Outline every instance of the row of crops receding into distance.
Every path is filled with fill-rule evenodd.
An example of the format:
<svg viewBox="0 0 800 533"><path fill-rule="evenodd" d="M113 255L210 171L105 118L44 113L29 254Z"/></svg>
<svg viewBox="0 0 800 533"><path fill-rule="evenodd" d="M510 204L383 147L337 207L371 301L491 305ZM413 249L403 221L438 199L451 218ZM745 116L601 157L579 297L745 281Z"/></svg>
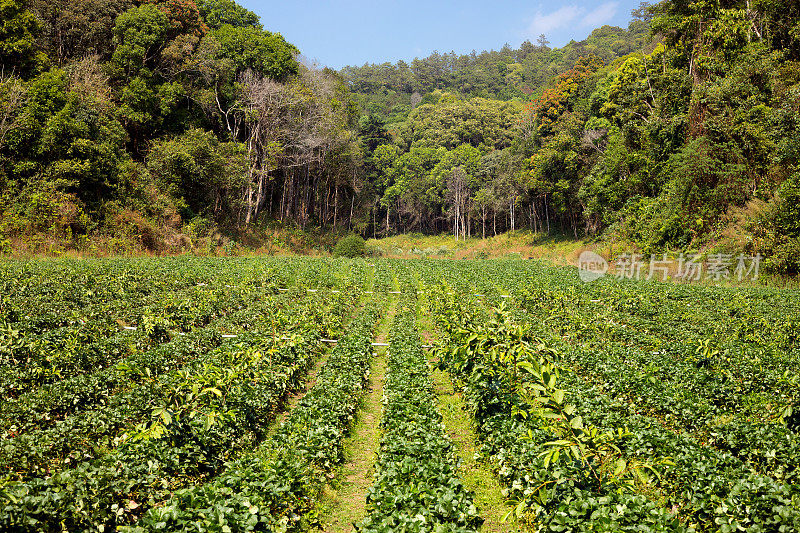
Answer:
<svg viewBox="0 0 800 533"><path fill-rule="evenodd" d="M575 269L522 260L464 261L274 257L220 259L186 257L163 259L0 261L0 531L30 531L265 531L462 532L477 531L584 532L800 532L800 291L787 289L725 287L605 278L583 283ZM467 440L490 483L479 480L458 450ZM459 400L459 413L447 413L441 376ZM381 398L374 417L366 397Z"/></svg>

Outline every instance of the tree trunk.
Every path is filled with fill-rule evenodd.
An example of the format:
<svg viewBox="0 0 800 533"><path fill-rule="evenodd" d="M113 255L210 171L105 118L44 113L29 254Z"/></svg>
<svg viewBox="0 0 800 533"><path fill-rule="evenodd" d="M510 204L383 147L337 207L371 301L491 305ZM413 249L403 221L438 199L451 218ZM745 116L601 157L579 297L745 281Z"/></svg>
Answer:
<svg viewBox="0 0 800 533"><path fill-rule="evenodd" d="M349 218L348 225L348 229L352 229L352 223L354 204L355 194L353 194L351 198L351 205Z"/></svg>
<svg viewBox="0 0 800 533"><path fill-rule="evenodd" d="M334 212L333 225L335 229L337 227L338 213L338 206L339 202L338 200L339 194L339 190L338 185L335 185L334 206Z"/></svg>
<svg viewBox="0 0 800 533"><path fill-rule="evenodd" d="M544 198L544 203L546 216L547 226L547 234L549 237L550 233L550 225L549 212L547 200L547 195L545 195Z"/></svg>
<svg viewBox="0 0 800 533"><path fill-rule="evenodd" d="M253 210L252 202L253 196L252 183L252 179L248 184L246 196L246 200L247 210L245 220L245 225L249 225L251 217Z"/></svg>
<svg viewBox="0 0 800 533"><path fill-rule="evenodd" d="M454 205L454 213L453 230L454 238L457 242L458 240L458 209L457 205Z"/></svg>

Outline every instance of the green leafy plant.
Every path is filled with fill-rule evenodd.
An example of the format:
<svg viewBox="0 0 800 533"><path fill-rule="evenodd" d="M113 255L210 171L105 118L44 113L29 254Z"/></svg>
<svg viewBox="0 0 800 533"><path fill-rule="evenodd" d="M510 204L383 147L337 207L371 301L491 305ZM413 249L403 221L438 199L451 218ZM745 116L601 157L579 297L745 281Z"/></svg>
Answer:
<svg viewBox="0 0 800 533"><path fill-rule="evenodd" d="M353 234L354 235L349 235L339 240L334 248L333 253L334 256L345 257L351 258L364 256L366 251L364 239L361 236Z"/></svg>
<svg viewBox="0 0 800 533"><path fill-rule="evenodd" d="M522 516L525 506L534 503L543 507L548 501L548 485L563 483L569 479L570 471L557 467L560 460L574 460L580 464L581 483L587 481L598 490L613 487L617 489L634 490L639 485L649 485L652 476L661 476L655 466L674 464L667 458L655 458L647 461L635 458L626 458L619 444L632 435L629 430L621 427L604 430L584 422L583 417L576 412L576 406L565 401L566 391L557 387L560 370L552 363L543 357L536 361L524 361L519 367L533 379L524 381L517 390L523 406L515 409L515 413L523 418L539 420L542 427L557 438L543 443L543 450L538 454L552 478L545 480L531 492L530 499L518 502L517 515ZM532 439L534 435L530 430L525 438Z"/></svg>

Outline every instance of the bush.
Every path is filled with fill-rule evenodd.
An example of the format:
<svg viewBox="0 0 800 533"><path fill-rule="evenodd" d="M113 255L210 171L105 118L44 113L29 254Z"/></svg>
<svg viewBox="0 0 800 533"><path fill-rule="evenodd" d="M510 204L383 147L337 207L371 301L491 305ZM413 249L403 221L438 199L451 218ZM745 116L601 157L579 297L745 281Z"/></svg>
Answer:
<svg viewBox="0 0 800 533"><path fill-rule="evenodd" d="M333 251L334 256L348 257L350 258L357 257L361 257L365 255L365 241L361 236L353 234L340 239Z"/></svg>

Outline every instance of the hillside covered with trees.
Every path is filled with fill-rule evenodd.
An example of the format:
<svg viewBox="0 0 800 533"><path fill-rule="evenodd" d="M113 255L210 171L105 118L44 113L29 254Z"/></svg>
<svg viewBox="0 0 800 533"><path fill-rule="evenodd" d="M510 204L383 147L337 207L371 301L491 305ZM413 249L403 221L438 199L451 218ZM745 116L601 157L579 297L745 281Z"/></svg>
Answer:
<svg viewBox="0 0 800 533"><path fill-rule="evenodd" d="M605 27L595 31L586 41L551 51L542 37L539 44L469 56L437 55L410 64L371 65L343 70L364 111L361 136L370 140L364 167L383 191L384 231L441 231L446 227L460 235L479 235L527 227L540 232L560 231L635 244L646 254L699 249L762 254L773 271L797 274L800 260L800 174L798 170L800 99L800 7L777 2L753 1L665 1L655 5L641 4L627 30ZM491 82L469 86L465 80L485 80L488 72ZM381 125L389 134L380 138Z"/></svg>
<svg viewBox="0 0 800 533"><path fill-rule="evenodd" d="M518 47L464 55L435 53L423 59L345 68L337 72L300 63L297 48L231 0L0 0L0 241L5 249L22 242L32 250L55 241L80 249L94 242L135 242L154 251L186 248L199 239L257 240L261 228L277 223L378 236L408 231L479 236L523 228L630 242L646 253L692 249L713 249L764 255L773 271L796 274L800 266L800 6L773 0L669 0L635 9L628 29L605 26L562 48L551 48L545 36Z"/></svg>
<svg viewBox="0 0 800 533"><path fill-rule="evenodd" d="M361 149L355 131L358 112L340 78L332 71L307 68L297 62L298 49L278 34L265 30L256 15L227 0L2 0L0 107L0 181L1 232L10 237L65 237L77 242L102 236L138 240L149 249L181 247L190 239L223 230L243 236L256 220L270 218L301 223L337 224L351 213L342 188L349 187L361 166Z"/></svg>

